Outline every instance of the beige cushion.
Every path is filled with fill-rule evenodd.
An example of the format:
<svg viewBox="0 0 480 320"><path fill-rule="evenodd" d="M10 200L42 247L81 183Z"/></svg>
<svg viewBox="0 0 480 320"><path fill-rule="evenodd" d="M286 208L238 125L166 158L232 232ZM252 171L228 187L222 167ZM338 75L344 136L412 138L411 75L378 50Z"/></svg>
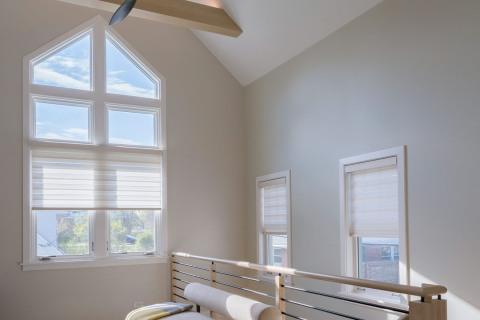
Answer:
<svg viewBox="0 0 480 320"><path fill-rule="evenodd" d="M192 283L187 285L184 292L185 296L189 301L225 316L234 320L281 320L281 313L279 309L275 307L261 303L257 301L233 294L217 289L198 283Z"/></svg>

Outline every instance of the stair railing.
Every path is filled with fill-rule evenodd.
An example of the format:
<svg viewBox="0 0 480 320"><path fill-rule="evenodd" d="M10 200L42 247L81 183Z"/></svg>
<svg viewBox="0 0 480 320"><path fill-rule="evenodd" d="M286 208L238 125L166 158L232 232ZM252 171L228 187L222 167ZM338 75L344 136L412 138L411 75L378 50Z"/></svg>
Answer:
<svg viewBox="0 0 480 320"><path fill-rule="evenodd" d="M171 273L172 279L171 298L173 302L177 298L186 299L177 292L183 290L179 283L188 284L187 279L195 279L206 282L213 287L220 285L244 291L253 294L274 299L276 305L282 313L282 320L289 318L304 320L309 320L287 312L287 304L303 307L349 319L358 320L365 320L358 317L292 300L286 297L286 289L344 301L355 304L367 306L382 310L391 311L399 314L399 320L447 320L447 301L440 296L447 292L447 288L440 285L424 284L420 287L382 282L342 276L322 274L275 266L264 265L241 261L227 260L201 256L178 252L172 252L171 257ZM334 295L295 287L287 284L286 277L299 277L380 290L419 297L419 299L409 301L408 308L400 308L378 303L373 303L342 296ZM249 289L217 280L217 274L270 285L274 286L275 296L263 292ZM240 267L246 269L267 272L271 274L276 274L274 282L223 272L216 269L218 264ZM211 267L207 268L178 261L178 258L190 259L209 262ZM178 266L205 271L208 276L202 276L180 270ZM210 316L216 320L216 315L210 311Z"/></svg>

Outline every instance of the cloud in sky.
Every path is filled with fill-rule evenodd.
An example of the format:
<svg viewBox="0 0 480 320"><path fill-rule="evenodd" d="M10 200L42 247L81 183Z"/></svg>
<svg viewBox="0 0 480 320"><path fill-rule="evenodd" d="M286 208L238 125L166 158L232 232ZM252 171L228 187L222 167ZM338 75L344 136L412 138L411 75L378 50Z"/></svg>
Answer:
<svg viewBox="0 0 480 320"><path fill-rule="evenodd" d="M83 77L75 74L63 74L58 71L50 66L46 65L38 65L35 69L34 83L38 84L49 85L60 87L85 90L90 90L90 81L83 80Z"/></svg>
<svg viewBox="0 0 480 320"><path fill-rule="evenodd" d="M140 145L140 143L133 140L129 139L114 137L109 137L109 142L114 144L131 145Z"/></svg>
<svg viewBox="0 0 480 320"><path fill-rule="evenodd" d="M91 59L90 36L86 36L49 57L45 60L39 63L34 66L34 84L48 85L60 87L86 90L90 90L91 76Z"/></svg>
<svg viewBox="0 0 480 320"><path fill-rule="evenodd" d="M36 121L36 126L51 125L51 122L44 122Z"/></svg>
<svg viewBox="0 0 480 320"><path fill-rule="evenodd" d="M88 129L78 128L71 128L69 129L64 129L58 132L53 132L51 131L43 133L37 133L37 138L56 140L82 141L88 141Z"/></svg>
<svg viewBox="0 0 480 320"><path fill-rule="evenodd" d="M150 98L155 96L155 90L153 89L142 88L127 82L121 78L114 75L119 74L126 72L127 71L117 71L109 72L107 79L107 92L111 93L134 96Z"/></svg>
<svg viewBox="0 0 480 320"><path fill-rule="evenodd" d="M111 93L127 95L141 97L152 98L156 97L157 84L146 74L144 68L133 62L132 58L122 49L111 42L108 38L106 41L106 52L107 92Z"/></svg>

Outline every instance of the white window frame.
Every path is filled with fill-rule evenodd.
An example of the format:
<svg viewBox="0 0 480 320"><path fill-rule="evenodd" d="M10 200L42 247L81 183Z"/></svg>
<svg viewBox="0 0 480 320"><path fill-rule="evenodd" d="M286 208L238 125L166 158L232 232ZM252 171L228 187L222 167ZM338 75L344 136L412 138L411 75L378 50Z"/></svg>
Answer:
<svg viewBox="0 0 480 320"><path fill-rule="evenodd" d="M153 115L155 119L154 136L154 145L150 146L134 145L133 148L146 149L151 149L160 148L160 143L161 137L159 125L159 119L163 118L160 114L160 109L156 108L140 106L125 105L109 103L106 103L105 111L106 111L105 117L106 121L105 124L105 128L106 140L109 146L117 146L132 147L132 145L127 145L118 143L114 143L108 142L109 138L109 132L110 126L108 114L108 111L112 110L115 111L137 113L141 113Z"/></svg>
<svg viewBox="0 0 480 320"><path fill-rule="evenodd" d="M166 189L167 185L166 168L167 161L166 142L166 127L165 78L117 33L101 16L97 16L24 57L23 62L23 132L24 136L23 155L23 270L63 269L68 268L163 263L168 262L167 247L167 202ZM142 253L112 254L108 252L109 231L106 210L97 210L90 214L90 241L94 241L94 252L90 246L90 255L52 257L42 262L36 255L36 223L31 204L31 149L35 147L72 147L98 151L120 150L124 153L149 153L162 155L162 207L155 219L156 249L155 254L146 256ZM33 84L33 65L41 61L60 48L65 47L87 34L91 35L91 90L81 90ZM70 103L79 102L83 105L90 105L89 134L89 141L60 141L35 138L34 109L34 99ZM122 49L145 74L159 85L155 98L147 98L106 93L105 42L107 38ZM129 108L156 114L157 124L155 136L156 146L152 147L136 146L126 146L107 143L108 127L107 109L110 107Z"/></svg>
<svg viewBox="0 0 480 320"><path fill-rule="evenodd" d="M92 101L67 98L68 97L61 98L53 96L46 96L33 94L31 95L32 111L33 119L37 118L36 117L36 111L35 106L37 102L40 102L65 105L70 105L76 107L84 107L88 108L88 120L89 124L88 128L89 132L88 139L87 141L69 140L61 140L47 139L43 138L38 140L41 141L45 141L60 142L72 144L92 144L93 138L94 140L93 133L93 103ZM36 129L36 123L33 123L31 140L37 140L34 136Z"/></svg>
<svg viewBox="0 0 480 320"><path fill-rule="evenodd" d="M283 234L281 233L265 233L263 229L263 212L262 189L259 185L262 182L284 178L286 182L287 195L287 259L288 267L292 268L292 255L291 208L291 173L289 169L285 171L279 172L257 177L256 180L256 205L257 227L257 245L258 259L259 263L267 265L268 260L267 253L268 255L267 244L267 236L270 234ZM263 272L259 271L258 276L269 279L274 278L275 274L271 272ZM291 277L286 275L287 282L291 282Z"/></svg>
<svg viewBox="0 0 480 320"><path fill-rule="evenodd" d="M399 284L409 285L409 277L408 244L406 194L406 161L405 157L406 151L406 146L401 146L392 148L342 159L339 162L340 194L340 223L341 265L341 274L350 277L358 277L358 238L350 236L349 212L347 199L348 189L347 173L345 171L345 167L350 165L366 163L373 161L394 157L396 158L398 178L398 195L399 251ZM357 299L377 302L395 306L406 307L410 296L404 295L399 295L383 291L348 285L342 285L342 289L341 294L353 296Z"/></svg>

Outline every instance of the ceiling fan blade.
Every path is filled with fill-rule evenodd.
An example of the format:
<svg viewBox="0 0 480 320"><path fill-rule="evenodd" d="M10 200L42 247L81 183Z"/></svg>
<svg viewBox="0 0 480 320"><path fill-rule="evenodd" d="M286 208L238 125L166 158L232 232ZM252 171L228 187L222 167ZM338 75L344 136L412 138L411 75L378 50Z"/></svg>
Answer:
<svg viewBox="0 0 480 320"><path fill-rule="evenodd" d="M130 12L133 8L136 2L136 0L125 0L113 15L110 21L109 25L113 25L123 20Z"/></svg>

